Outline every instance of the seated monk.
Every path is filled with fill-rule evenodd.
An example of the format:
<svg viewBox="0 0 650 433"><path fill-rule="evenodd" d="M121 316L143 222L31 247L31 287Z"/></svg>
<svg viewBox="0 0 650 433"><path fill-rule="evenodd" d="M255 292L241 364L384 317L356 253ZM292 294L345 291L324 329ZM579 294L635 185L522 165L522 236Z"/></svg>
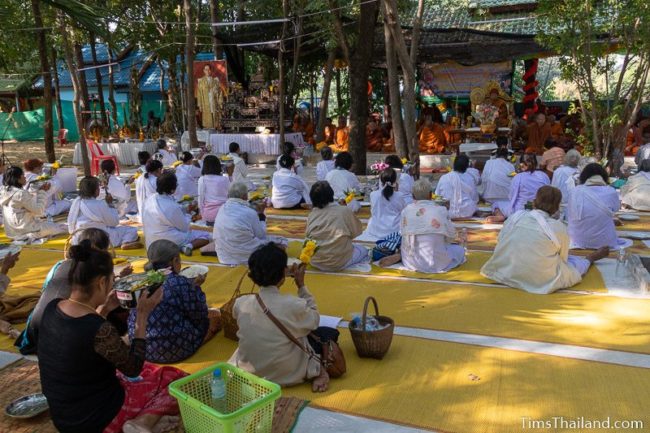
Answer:
<svg viewBox="0 0 650 433"><path fill-rule="evenodd" d="M335 140L336 140L334 144L330 146L334 152L347 152L349 148L349 130L347 126L347 121L344 117L340 117L338 122L338 126L336 130Z"/></svg>
<svg viewBox="0 0 650 433"><path fill-rule="evenodd" d="M326 118L325 124L324 127L324 141L329 145L334 144L335 140L336 133L336 129L332 122L332 118Z"/></svg>
<svg viewBox="0 0 650 433"><path fill-rule="evenodd" d="M383 148L383 152L389 153L393 153L396 151L395 145L394 132L391 124L390 121L382 126Z"/></svg>
<svg viewBox="0 0 650 433"><path fill-rule="evenodd" d="M302 129L302 124L300 116L297 114L293 117L292 130L294 132L303 132Z"/></svg>
<svg viewBox="0 0 650 433"><path fill-rule="evenodd" d="M303 118L301 131L303 134L304 141L309 144L314 145L316 144L314 136L315 134L315 130L314 125L312 121L309 117Z"/></svg>
<svg viewBox="0 0 650 433"><path fill-rule="evenodd" d="M569 256L569 237L565 224L551 217L558 212L562 195L559 189L546 185L539 189L533 204L534 210L521 210L508 219L499 235L498 242L493 255L481 269L481 274L497 282L535 294L548 294L560 289L565 289L578 284L594 262L608 256L609 247L602 248L585 257ZM513 257L522 258L514 261Z"/></svg>
<svg viewBox="0 0 650 433"><path fill-rule="evenodd" d="M375 152L381 152L383 149L383 136L382 132L380 128L374 119L370 118L366 127L366 147L368 151Z"/></svg>
<svg viewBox="0 0 650 433"><path fill-rule="evenodd" d="M444 129L441 125L434 123L431 116L426 116L422 126L418 129L419 145L419 150L424 153L437 154L444 152L447 142Z"/></svg>
<svg viewBox="0 0 650 433"><path fill-rule="evenodd" d="M556 116L552 115L550 115L548 119L548 122L551 126L551 137L556 141L564 137L565 134L562 125L559 121L556 120Z"/></svg>
<svg viewBox="0 0 650 433"><path fill-rule="evenodd" d="M547 122L546 115L542 113L537 113L535 117L535 121L527 126L527 147L524 153L534 153L540 155L544 153L544 145L551 135L551 125Z"/></svg>

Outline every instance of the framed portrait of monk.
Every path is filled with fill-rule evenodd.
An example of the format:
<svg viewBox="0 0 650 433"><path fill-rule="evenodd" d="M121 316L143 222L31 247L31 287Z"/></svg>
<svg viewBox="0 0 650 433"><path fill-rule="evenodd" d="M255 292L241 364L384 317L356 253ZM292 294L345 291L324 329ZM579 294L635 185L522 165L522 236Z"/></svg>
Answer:
<svg viewBox="0 0 650 433"><path fill-rule="evenodd" d="M227 68L225 59L215 61L194 61L195 94L201 122L202 129L221 129L221 121L228 82L227 75Z"/></svg>

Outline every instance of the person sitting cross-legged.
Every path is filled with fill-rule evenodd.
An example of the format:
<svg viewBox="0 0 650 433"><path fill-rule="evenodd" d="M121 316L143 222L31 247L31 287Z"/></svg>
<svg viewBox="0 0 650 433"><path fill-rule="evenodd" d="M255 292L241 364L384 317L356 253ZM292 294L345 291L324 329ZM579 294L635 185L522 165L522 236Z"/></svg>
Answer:
<svg viewBox="0 0 650 433"><path fill-rule="evenodd" d="M609 255L609 247L604 247L583 258L569 255L569 236L565 225L551 216L558 213L562 194L557 188L547 185L538 189L533 205L535 209L518 211L507 219L500 233L494 253L481 269L481 275L497 282L535 294L548 294L560 289L568 288L578 284L594 262Z"/></svg>
<svg viewBox="0 0 650 433"><path fill-rule="evenodd" d="M449 213L452 219L460 219L472 217L477 209L479 197L475 179L467 170L469 167L469 158L465 155L458 155L454 161L453 167L453 171L442 176L439 181L435 191L436 194L450 201L450 209Z"/></svg>
<svg viewBox="0 0 650 433"><path fill-rule="evenodd" d="M460 265L465 262L465 250L462 246L450 243L456 238L456 229L449 217L447 209L431 200L431 183L424 179L415 182L413 186L413 197L415 201L407 206L402 212L400 230L402 238L400 253L380 259L380 265L384 267L402 261L403 266L410 270L425 273L444 273Z"/></svg>
<svg viewBox="0 0 650 433"><path fill-rule="evenodd" d="M650 159L644 159L639 166L639 171L636 175L629 177L627 182L621 189L622 203L626 206L630 208L642 211L650 211Z"/></svg>

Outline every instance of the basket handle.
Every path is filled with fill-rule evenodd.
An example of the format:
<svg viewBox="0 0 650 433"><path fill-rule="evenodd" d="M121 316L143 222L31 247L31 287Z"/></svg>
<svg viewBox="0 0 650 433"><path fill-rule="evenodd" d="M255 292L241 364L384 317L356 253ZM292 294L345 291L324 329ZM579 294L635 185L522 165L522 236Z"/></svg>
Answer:
<svg viewBox="0 0 650 433"><path fill-rule="evenodd" d="M241 286L245 277L248 275L248 270L245 270L243 274L240 278L236 287L235 291L234 291L232 296L231 297L231 301L241 295Z"/></svg>
<svg viewBox="0 0 650 433"><path fill-rule="evenodd" d="M378 306L375 298L371 296L370 296L365 299L364 306L362 316L362 332L367 332L366 329L367 313L369 302L372 301L375 311L375 316L379 316Z"/></svg>

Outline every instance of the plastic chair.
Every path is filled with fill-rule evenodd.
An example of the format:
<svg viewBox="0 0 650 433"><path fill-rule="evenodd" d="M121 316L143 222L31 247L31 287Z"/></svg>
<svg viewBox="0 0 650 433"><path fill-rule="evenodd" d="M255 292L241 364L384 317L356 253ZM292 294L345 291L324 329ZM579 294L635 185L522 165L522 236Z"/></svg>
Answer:
<svg viewBox="0 0 650 433"><path fill-rule="evenodd" d="M67 142L68 129L64 129L62 128L63 129L59 129L57 137L56 136L55 140L59 141L60 147L64 147Z"/></svg>
<svg viewBox="0 0 650 433"><path fill-rule="evenodd" d="M86 139L87 144L91 158L91 175L96 176L101 172L100 165L102 160L111 160L114 162L116 169L116 174L119 175L120 171L118 161L116 155L105 155L98 144L94 140Z"/></svg>

